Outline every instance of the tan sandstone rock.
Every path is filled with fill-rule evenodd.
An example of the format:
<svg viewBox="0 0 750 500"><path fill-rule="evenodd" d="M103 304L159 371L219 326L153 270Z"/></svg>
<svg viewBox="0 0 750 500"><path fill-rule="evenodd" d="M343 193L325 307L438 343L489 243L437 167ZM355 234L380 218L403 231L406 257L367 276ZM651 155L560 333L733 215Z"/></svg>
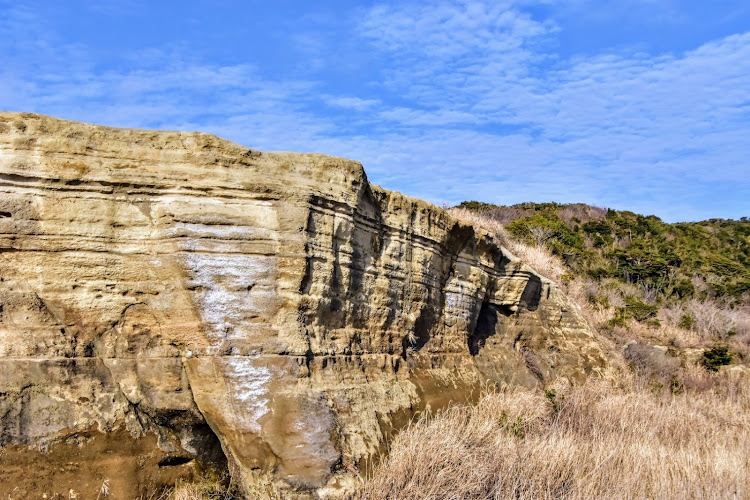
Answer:
<svg viewBox="0 0 750 500"><path fill-rule="evenodd" d="M558 288L512 256L488 234L459 221L433 205L370 185L360 163L316 154L261 153L206 134L118 129L77 123L32 114L0 113L0 495L15 498L75 490L92 499L105 479L118 498L134 497L181 477L196 477L206 467L229 468L246 492L275 491L284 496L342 494L354 471L371 467L391 435L419 411L474 399L487 384L515 383L533 387L561 377L577 383L606 366L596 338L578 312ZM46 464L47 474L27 478L36 464Z"/></svg>

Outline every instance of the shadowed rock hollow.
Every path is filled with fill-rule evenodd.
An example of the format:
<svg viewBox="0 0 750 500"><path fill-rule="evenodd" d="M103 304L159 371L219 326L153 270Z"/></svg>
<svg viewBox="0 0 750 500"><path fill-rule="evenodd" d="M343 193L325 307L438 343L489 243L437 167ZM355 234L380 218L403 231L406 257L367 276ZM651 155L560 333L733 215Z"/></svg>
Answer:
<svg viewBox="0 0 750 500"><path fill-rule="evenodd" d="M106 478L118 498L134 497L158 486L200 474L205 467L228 468L247 493L272 487L288 496L339 496L353 481L352 471L376 461L390 435L419 411L474 399L484 385L504 382L533 386L561 376L577 383L606 365L597 340L573 305L551 283L513 257L488 234L458 221L433 205L370 185L360 163L321 155L258 152L206 134L119 129L76 123L32 114L0 113L0 494L19 498L75 490L90 498Z"/></svg>

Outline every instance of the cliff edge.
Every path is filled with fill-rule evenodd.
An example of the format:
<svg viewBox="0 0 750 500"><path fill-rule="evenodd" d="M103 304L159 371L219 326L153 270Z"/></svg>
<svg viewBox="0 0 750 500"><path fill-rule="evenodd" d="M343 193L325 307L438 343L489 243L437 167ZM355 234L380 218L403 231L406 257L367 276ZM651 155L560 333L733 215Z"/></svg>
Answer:
<svg viewBox="0 0 750 500"><path fill-rule="evenodd" d="M390 435L421 410L474 399L491 384L542 385L561 377L578 383L607 365L596 336L558 288L507 252L491 235L457 220L436 206L370 185L360 163L322 155L254 151L207 134L120 129L71 122L44 116L3 112L0 119L0 495L14 498L74 490L91 499L104 480L119 498L132 498L178 479L196 477L208 469L227 469L248 495L275 491L287 496L337 496L382 453Z"/></svg>

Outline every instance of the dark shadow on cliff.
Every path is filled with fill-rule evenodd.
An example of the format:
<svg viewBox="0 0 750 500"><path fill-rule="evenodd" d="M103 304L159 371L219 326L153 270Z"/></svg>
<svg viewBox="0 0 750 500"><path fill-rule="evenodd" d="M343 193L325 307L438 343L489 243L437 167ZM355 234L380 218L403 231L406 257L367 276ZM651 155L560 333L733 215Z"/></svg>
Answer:
<svg viewBox="0 0 750 500"><path fill-rule="evenodd" d="M542 283L540 277L534 275L530 275L519 302L519 307L532 311L537 310L541 299L542 289Z"/></svg>
<svg viewBox="0 0 750 500"><path fill-rule="evenodd" d="M486 344L487 339L496 334L498 326L498 315L508 317L513 314L509 306L495 305L485 301L482 305L477 321L475 329L468 338L468 347L471 355L476 356Z"/></svg>

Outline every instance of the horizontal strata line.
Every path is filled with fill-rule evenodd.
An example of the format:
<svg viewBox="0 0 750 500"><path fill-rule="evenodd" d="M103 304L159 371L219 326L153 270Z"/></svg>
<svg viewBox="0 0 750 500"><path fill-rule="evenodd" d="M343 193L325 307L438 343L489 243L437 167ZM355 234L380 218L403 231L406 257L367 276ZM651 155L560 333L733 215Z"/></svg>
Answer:
<svg viewBox="0 0 750 500"><path fill-rule="evenodd" d="M138 245L155 246L161 244L170 244L187 241L201 241L205 240L223 243L245 244L250 243L279 245L279 240L259 238L229 238L220 236L197 234L172 236L155 238L127 238L107 236L85 237L75 233L65 234L34 234L12 233L0 233L0 238L16 239L56 242L56 240L64 240L68 241L72 238L82 243L97 244L107 244L115 246L130 245ZM126 230L130 228L137 229L146 228L150 226L120 226ZM238 226L221 226L225 227L240 227ZM272 230L265 231L280 233Z"/></svg>
<svg viewBox="0 0 750 500"><path fill-rule="evenodd" d="M33 184L44 184L48 189L50 184L71 189L86 187L96 187L146 189L159 190L173 188L177 186L185 190L203 192L219 189L234 190L242 192L248 188L244 187L235 187L218 179L213 179L215 184L200 185L196 186L182 184L190 181L190 178L174 178L165 183L163 178L147 178L145 182L139 182L139 179L145 179L142 176L120 181L92 178L75 178L45 177L37 175L26 175L12 171L0 172L0 180L5 182L5 184L22 187L33 187ZM244 182L246 186L256 186L265 190L269 187L285 187L284 183L264 180L263 182L254 182L249 180ZM109 171L114 178L118 176L118 171ZM158 179L162 182L152 182Z"/></svg>
<svg viewBox="0 0 750 500"><path fill-rule="evenodd" d="M142 147L143 149L160 153L173 152L186 155L183 161L165 161L159 158L154 158L153 160L145 159L141 156L130 157L122 154L125 150L120 148L111 150L85 147L85 152L63 151L52 151L44 149L45 141L43 140L41 144L37 144L33 147L26 149L22 149L15 146L7 147L0 147L0 152L5 152L17 157L35 157L41 153L40 157L46 160L64 159L71 160L79 160L83 157L102 160L110 160L118 164L133 162L133 169L141 169L151 167L157 168L164 165L195 167L195 162L190 160L200 159L201 156L211 156L215 158L225 158L243 160L234 162L246 167L258 166L249 162L250 156L236 154L243 150L259 153L249 148L238 147L236 152L230 153L220 153L218 147L210 147L206 149L172 148ZM116 141L116 145L130 145L130 141ZM33 136L25 136L21 135L16 138L37 139ZM189 158L188 155L193 155L198 158ZM211 165L207 169L217 168Z"/></svg>
<svg viewBox="0 0 750 500"><path fill-rule="evenodd" d="M160 257L174 255L190 255L194 254L205 255L232 255L252 257L268 257L289 258L297 258L304 259L304 255L299 254L259 253L232 252L201 250L199 251L192 251L182 250L175 252L163 252L159 253L141 252L120 252L109 249L102 250L88 249L52 249L48 250L42 249L36 249L0 248L0 253L7 253L11 252L16 253L38 253L43 254L48 253L52 254L73 253L77 253L110 254L116 256L141 256Z"/></svg>
<svg viewBox="0 0 750 500"><path fill-rule="evenodd" d="M120 357L82 356L75 356L67 357L63 356L47 357L0 357L0 363L6 361L33 362L56 361L70 361L89 360L94 361L117 360L139 361L148 360L168 360L228 358L247 359L245 358L256 359L267 357L290 358L307 358L307 354L255 353L257 354L237 355L199 355L193 354L193 357L177 356ZM401 353L363 353L361 354L313 354L311 358L374 358L383 357L402 358ZM468 351L464 352L454 351L456 352L431 352L421 355L424 359L433 356L459 356L470 355Z"/></svg>
<svg viewBox="0 0 750 500"><path fill-rule="evenodd" d="M382 227L390 228L392 233L397 233L403 236L408 236L434 242L440 244L436 239L416 233L412 228L412 225L400 226L396 226L389 224L382 218L374 218L362 213L356 206L352 206L340 201L326 199L331 202L332 207L326 207L319 204L314 199L310 205L311 212L326 216L334 214L338 215L342 215L363 226L363 230L369 229L371 233L376 233L380 232Z"/></svg>
<svg viewBox="0 0 750 500"><path fill-rule="evenodd" d="M358 224L363 227L357 228L372 234L383 233L383 228L387 228L392 235L396 236L396 238L390 237L404 243L408 242L417 247L427 250L431 250L435 248L439 248L442 255L449 255L455 253L448 251L445 241L441 241L432 236L424 235L414 231L411 225L405 227L391 225L384 221L377 221L358 212L354 214L332 210L331 212L349 217L355 224ZM466 238L468 239L456 254L459 257L470 238ZM500 243L496 243L496 247L498 254L502 255ZM320 231L315 234L326 234L331 236L333 232L327 231ZM320 213L319 206L312 209ZM474 232L474 237L479 236ZM385 242L381 245L385 248ZM449 233L446 229L445 234Z"/></svg>
<svg viewBox="0 0 750 500"><path fill-rule="evenodd" d="M112 248L98 249L74 248L28 249L12 247L0 248L0 253L28 253L51 254L78 253L107 254L124 257L131 256L143 256L154 257L192 255L211 255L260 257L284 259L290 258L306 259L313 259L320 262L332 262L336 259L331 256L295 254L289 254L274 252L240 252L180 249L176 251L158 251L159 244L165 244L174 243L174 240L154 240L150 241L136 240L134 244L139 243L148 247L153 251L119 251ZM527 279L535 273L524 270L515 270L511 273L500 273L497 269L477 263L473 264L495 279ZM374 269L359 266L349 265L350 269L355 272L373 276L381 276L380 272ZM400 281L408 279L406 271L400 271L393 269L391 274L387 270L381 274ZM249 243L254 240L230 240L214 239L218 243L231 243L238 244ZM432 281L437 285L443 283L430 272L423 272L424 276L428 277L427 281ZM94 240L93 244L108 243ZM269 243L278 243L272 241L264 240ZM207 240L211 238L197 238ZM116 246L122 246L127 244L119 244ZM114 242L109 245L115 246Z"/></svg>
<svg viewBox="0 0 750 500"><path fill-rule="evenodd" d="M431 253L445 255L450 255L444 244L436 239L418 234L412 231L389 225L383 223L383 229L371 231L371 234L386 232L386 237L393 242L406 244L410 244L414 247ZM311 248L321 248L326 252L329 247L318 243L315 238L310 243ZM327 240L333 236L332 232L326 231L315 232L314 237L318 237L322 235L328 236ZM381 254L387 248L386 241L381 242ZM354 250L345 252L351 254Z"/></svg>
<svg viewBox="0 0 750 500"><path fill-rule="evenodd" d="M257 241L278 242L273 240L262 240L255 238L246 240L238 238L226 238L219 235L202 235L196 228L195 234L149 238L128 239L104 235L95 237L85 237L75 234L33 234L1 233L0 236L13 237L23 236L25 238L47 238L51 239L75 237L80 240L92 242L135 243L151 243L179 241L185 239L201 239L232 242ZM385 227L400 235L394 241L405 244L410 243L415 247L432 253L445 248L440 242L412 233L406 233L390 226ZM159 227L155 227L145 224L134 226L123 225L118 227L125 231L131 228L153 228L162 232L183 230L187 233L191 230L178 225L183 223L164 224ZM228 224L205 224L198 222L193 224L197 226L205 226L207 231L217 228L255 228L246 224L239 226ZM312 240L310 243L312 248L322 249L324 253L328 253L329 247ZM280 233L295 233L292 231L282 231L260 227L259 230ZM95 226L99 224L107 224L107 221L89 223L86 225ZM347 251L340 249L341 253L352 254L355 250ZM25 220L32 223L40 223L46 221L34 220ZM471 260L463 260L467 263L473 262ZM326 233L317 233L317 237ZM456 258L464 259L460 254Z"/></svg>
<svg viewBox="0 0 750 500"><path fill-rule="evenodd" d="M78 253L107 254L124 257L133 256L164 257L162 256L205 255L261 257L268 258L274 257L281 259L295 258L300 259L310 258L320 262L334 262L334 257L312 256L307 257L303 254L288 254L273 252L259 252L255 253L201 250L185 250L156 252L150 251L118 251L110 248L101 250L80 248L76 249L71 248L63 249L23 249L12 247L0 248L0 253L28 253L51 254ZM400 281L410 279L417 282L418 278L410 278L407 272L394 269L390 273L387 269L382 273L375 269L349 265L350 269L355 272L377 277L382 275ZM522 270L507 274L500 273L496 269L476 263L476 266L495 279L525 279L534 274L528 271ZM429 272L423 272L422 275L428 278L426 282L433 281L436 287L443 282ZM159 242L147 242L148 247L158 247ZM238 240L234 242L242 243L248 240ZM231 240L218 240L224 242L231 242Z"/></svg>
<svg viewBox="0 0 750 500"><path fill-rule="evenodd" d="M313 211L325 215L336 213L351 218L353 222L358 223L368 229L374 234L382 231L383 225L392 232L398 234L406 240L425 248L438 246L446 254L446 249L443 243L431 237L414 232L411 226L401 227L389 225L385 221L373 218L361 213L356 207L337 200L315 196L310 203ZM181 188L188 191L158 191L155 196L194 196L199 193L200 197L209 197L233 199L244 199L258 201L277 201L281 197L272 195L260 196L248 196L248 189L221 188L225 193L219 193L212 191L216 188L210 187L201 189L185 186ZM163 187L149 184L119 183L110 183L99 181L89 181L108 186L116 186L134 188L160 189ZM70 189L62 183L58 191L84 192L76 186ZM26 177L11 173L10 176L26 179L42 179L34 177ZM49 182L63 183L61 179L48 179ZM46 185L41 191L48 193L50 188ZM225 192L237 190L237 195L227 193ZM321 202L328 203L330 207L321 206ZM0 174L1 179L10 174ZM108 192L96 192L100 194L112 194ZM158 203L159 199L150 201ZM102 199L111 199L106 196ZM130 200L121 200L125 203ZM169 189L165 185L163 189ZM137 193L128 193L134 195Z"/></svg>
<svg viewBox="0 0 750 500"><path fill-rule="evenodd" d="M147 195L155 197L162 196L211 197L225 199L251 200L266 201L277 201L281 199L283 190L270 193L261 193L254 194L250 188L216 187L197 188L186 186L180 186L179 190L175 190L175 184L163 187L141 186L128 183L118 184L113 184L114 188L109 190L101 189L82 189L81 185L73 186L62 184L54 184L52 188L48 182L40 182L34 185L23 185L1 181L6 174L0 174L0 188L21 188L3 191L11 193L17 193L22 190L27 191L33 191L35 196L43 196L58 192L71 193L75 195L70 198L87 198L81 194L93 194L104 195L100 199L110 199L113 194L133 196L140 196ZM264 189L268 187L280 188L282 185L257 184ZM131 191L121 192L126 189Z"/></svg>

